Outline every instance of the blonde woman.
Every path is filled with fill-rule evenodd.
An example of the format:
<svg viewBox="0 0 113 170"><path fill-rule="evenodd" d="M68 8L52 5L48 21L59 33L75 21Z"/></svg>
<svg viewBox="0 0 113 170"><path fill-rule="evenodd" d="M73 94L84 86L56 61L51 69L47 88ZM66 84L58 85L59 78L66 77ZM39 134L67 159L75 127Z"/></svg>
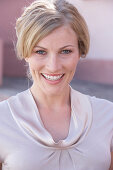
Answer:
<svg viewBox="0 0 113 170"><path fill-rule="evenodd" d="M76 70L80 57L86 57L89 47L89 35L86 23L83 18L74 6L64 0L57 0L53 1L45 0L37 0L25 9L25 10L21 17L17 21L16 25L17 39L17 49L18 57L25 60L29 67L29 74L33 82L32 86L28 89L0 103L0 157L1 169L7 170L106 170L113 169L111 161L113 148L113 103L103 99L100 99L83 94L71 88L70 83Z"/></svg>

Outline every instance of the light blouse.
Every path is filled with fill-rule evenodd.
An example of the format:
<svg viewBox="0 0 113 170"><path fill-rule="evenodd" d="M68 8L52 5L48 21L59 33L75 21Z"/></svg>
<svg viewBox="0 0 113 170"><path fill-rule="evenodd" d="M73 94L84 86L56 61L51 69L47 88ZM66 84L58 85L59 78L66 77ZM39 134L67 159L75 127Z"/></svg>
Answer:
<svg viewBox="0 0 113 170"><path fill-rule="evenodd" d="M71 100L71 117L69 131L68 136L63 140L61 140L56 144L51 135L45 128L39 114L37 106L31 93L30 89L13 96L6 100L0 103L0 161L2 164L2 170L109 170L110 163L111 159L111 153L113 150L113 103L109 101L85 95L72 89L70 94Z"/></svg>

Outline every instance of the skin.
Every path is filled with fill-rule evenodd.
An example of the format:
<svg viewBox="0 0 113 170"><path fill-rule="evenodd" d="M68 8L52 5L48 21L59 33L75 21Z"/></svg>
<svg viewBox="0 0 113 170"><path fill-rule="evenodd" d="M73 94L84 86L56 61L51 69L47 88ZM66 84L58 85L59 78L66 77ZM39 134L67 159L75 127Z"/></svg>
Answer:
<svg viewBox="0 0 113 170"><path fill-rule="evenodd" d="M69 129L71 113L70 90L69 84L73 77L80 57L79 53L77 36L76 35L69 25L65 25L56 29L47 36L40 41L34 48L30 57L25 60L29 63L29 66L30 70L33 80L33 86L31 87L31 91L39 110L40 116L45 127L51 135L53 138L55 142L57 142L61 139L65 139L67 137ZM56 81L49 81L43 77L42 73L47 75L58 76L56 75L61 75L63 76L60 80Z"/></svg>
<svg viewBox="0 0 113 170"><path fill-rule="evenodd" d="M35 98L37 98L40 103L44 103L42 104L48 106L53 106L54 107L57 102L57 106L65 103L69 103L69 84L73 77L79 60L79 53L77 36L76 35L69 25L65 26L63 26L59 28L58 28L51 33L40 41L34 48L32 53L30 57L25 60L29 63L30 70L33 80L33 85L31 88L32 93L34 94ZM59 83L53 84L48 83L45 79L41 74L42 73L43 73L51 75L64 74L64 75L62 79ZM63 47L68 46L65 48ZM71 52L68 51L71 50ZM41 54L38 53L40 52Z"/></svg>

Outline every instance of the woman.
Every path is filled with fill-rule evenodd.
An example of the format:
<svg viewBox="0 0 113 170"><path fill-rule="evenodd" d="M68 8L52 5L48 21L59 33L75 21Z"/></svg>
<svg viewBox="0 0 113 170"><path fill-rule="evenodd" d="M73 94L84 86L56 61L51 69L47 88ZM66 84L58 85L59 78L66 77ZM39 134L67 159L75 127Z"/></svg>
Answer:
<svg viewBox="0 0 113 170"><path fill-rule="evenodd" d="M33 82L31 88L12 97L5 101L1 102L0 107L0 161L2 164L2 169L21 170L76 170L109 170L111 163L111 170L113 169L111 161L111 156L113 149L113 103L108 101L85 95L78 92L71 88L69 84L74 76L80 57L84 57L87 55L89 47L89 36L87 26L84 20L75 7L67 2L63 1L37 0L27 7L21 17L17 20L16 27L17 35L18 39L17 44L17 50L19 58L24 59L28 63L29 69L29 73Z"/></svg>

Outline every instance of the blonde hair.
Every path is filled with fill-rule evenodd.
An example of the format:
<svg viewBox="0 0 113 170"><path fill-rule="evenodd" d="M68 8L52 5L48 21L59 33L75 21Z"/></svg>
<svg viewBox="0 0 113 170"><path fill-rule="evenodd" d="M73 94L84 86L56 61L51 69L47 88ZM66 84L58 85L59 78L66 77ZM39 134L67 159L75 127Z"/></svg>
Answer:
<svg viewBox="0 0 113 170"><path fill-rule="evenodd" d="M26 7L23 13L19 19L18 17L16 24L17 44L16 43L17 54L20 59L22 59L30 56L33 49L36 44L37 43L46 36L54 30L59 27L64 25L65 24L69 24L71 27L75 32L78 38L78 44L79 50L81 57L85 57L87 53L88 53L90 40L89 39L89 34L86 22L85 21L78 11L75 6L64 0L37 0L33 2L30 6Z"/></svg>

